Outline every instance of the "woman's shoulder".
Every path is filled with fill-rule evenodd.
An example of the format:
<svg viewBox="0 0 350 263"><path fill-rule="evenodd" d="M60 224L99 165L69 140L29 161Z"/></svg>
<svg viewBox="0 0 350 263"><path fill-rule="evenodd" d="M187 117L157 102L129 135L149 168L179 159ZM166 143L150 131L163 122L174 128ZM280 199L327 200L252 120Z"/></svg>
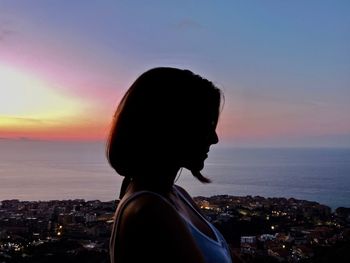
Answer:
<svg viewBox="0 0 350 263"><path fill-rule="evenodd" d="M166 198L159 194L154 192L148 191L141 191L137 192L131 193L121 200L120 204L122 207L122 211L119 211L123 214L123 218L135 217L146 216L144 217L150 216L153 218L158 215L159 216L170 214L177 214L177 212L172 205Z"/></svg>
<svg viewBox="0 0 350 263"><path fill-rule="evenodd" d="M164 197L154 192L143 191L131 194L121 201L124 206L123 210L119 211L118 234L119 251L123 254L121 258L137 258L142 255L142 260L149 262L152 258L152 262L203 262L201 254L196 245L186 224L181 216L169 201ZM152 252L156 243L160 252L156 254ZM142 262L136 260L126 261L129 262ZM138 250L139 255L135 254ZM168 257L172 254L172 258Z"/></svg>

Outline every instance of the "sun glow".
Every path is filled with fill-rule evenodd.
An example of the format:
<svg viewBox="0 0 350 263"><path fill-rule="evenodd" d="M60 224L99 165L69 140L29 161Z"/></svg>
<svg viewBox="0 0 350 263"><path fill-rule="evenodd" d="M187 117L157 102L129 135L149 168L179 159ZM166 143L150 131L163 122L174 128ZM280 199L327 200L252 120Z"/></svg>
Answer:
<svg viewBox="0 0 350 263"><path fill-rule="evenodd" d="M53 127L57 127L61 126L82 114L85 107L83 101L79 99L60 92L58 87L50 84L36 77L7 66L0 65L0 89L1 93L0 100L0 132L18 131L37 131L43 128Z"/></svg>
<svg viewBox="0 0 350 263"><path fill-rule="evenodd" d="M0 104L0 114L3 115L17 117L42 118L54 118L73 114L77 112L81 106L79 102L60 93L52 86L37 78L11 68L2 66L0 64L0 87L1 91Z"/></svg>

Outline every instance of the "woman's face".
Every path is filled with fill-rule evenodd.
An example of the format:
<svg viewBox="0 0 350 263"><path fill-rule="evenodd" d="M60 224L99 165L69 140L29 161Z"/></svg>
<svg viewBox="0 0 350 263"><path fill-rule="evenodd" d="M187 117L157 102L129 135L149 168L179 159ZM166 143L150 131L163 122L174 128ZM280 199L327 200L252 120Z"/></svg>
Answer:
<svg viewBox="0 0 350 263"><path fill-rule="evenodd" d="M216 130L217 121L210 121L210 123L202 126L198 129L194 129L188 139L187 143L184 147L182 153L183 167L193 171L200 171L203 169L205 160L208 156L208 153L211 145L219 142Z"/></svg>

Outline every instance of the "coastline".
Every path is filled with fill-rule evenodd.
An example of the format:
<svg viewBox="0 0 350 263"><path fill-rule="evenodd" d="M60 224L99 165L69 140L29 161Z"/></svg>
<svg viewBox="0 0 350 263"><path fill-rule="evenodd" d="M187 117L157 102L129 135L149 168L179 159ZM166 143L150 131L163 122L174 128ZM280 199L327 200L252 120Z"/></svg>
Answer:
<svg viewBox="0 0 350 263"><path fill-rule="evenodd" d="M311 200L301 199L296 198L292 197L278 197L272 196L268 197L257 195L247 195L241 196L225 194L220 194L216 195L207 196L199 195L193 196L193 200L207 200L219 198L220 199L230 200L236 203L238 202L242 205L251 205L254 203L253 209L260 206L269 206L276 203L287 204L291 205L296 204L317 206L321 206L329 209L332 213L339 208L343 208L350 209L350 207L344 206L332 207L326 204ZM10 198L6 199L0 200L0 204L5 201L6 202L11 201L15 202L32 203L44 203L67 202L81 201L84 202L100 202L102 203L119 202L119 199L111 200L90 199L78 198L72 198L40 200L24 200L16 198Z"/></svg>
<svg viewBox="0 0 350 263"><path fill-rule="evenodd" d="M326 256L332 257L339 247L346 247L350 245L350 208L337 208L334 212L327 206L315 202L290 198L266 198L258 196L247 196L243 197L226 195L216 195L210 197L196 196L194 200L206 218L214 224L224 236L234 254L245 259L245 262L253 262L271 259L287 262L298 262L304 260L322 258L324 251L328 251ZM0 202L0 260L10 263L17 262L35 263L44 258L49 262L57 258L79 262L88 255L94 255L94 260L88 262L108 262L108 245L112 227L114 213L119 201L115 200L107 201L75 199L68 200L32 201L4 200Z"/></svg>

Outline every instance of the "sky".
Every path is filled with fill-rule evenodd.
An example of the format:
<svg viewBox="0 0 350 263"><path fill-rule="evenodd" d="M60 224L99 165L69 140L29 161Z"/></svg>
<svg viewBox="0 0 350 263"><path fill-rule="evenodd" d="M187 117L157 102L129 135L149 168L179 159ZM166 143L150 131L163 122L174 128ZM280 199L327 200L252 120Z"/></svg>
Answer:
<svg viewBox="0 0 350 263"><path fill-rule="evenodd" d="M194 1L188 0L167 1L157 0L142 1L42 0L25 1L15 0L0 0L0 139L23 139L88 141L105 140L114 111L122 95L139 75L152 67L169 66L188 69L210 80L222 90L225 96L225 103L218 127L218 132L222 145L249 147L261 146L350 147L350 1L331 1L315 0L303 1L257 0L253 1L211 0Z"/></svg>

